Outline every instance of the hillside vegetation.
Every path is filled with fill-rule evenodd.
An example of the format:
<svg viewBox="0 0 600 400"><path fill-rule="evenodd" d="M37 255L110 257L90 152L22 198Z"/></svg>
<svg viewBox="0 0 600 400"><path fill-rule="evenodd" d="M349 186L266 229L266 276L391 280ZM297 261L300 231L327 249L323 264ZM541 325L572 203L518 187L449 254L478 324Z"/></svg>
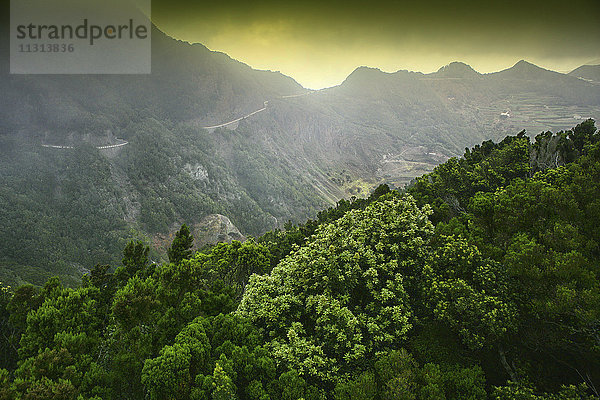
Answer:
<svg viewBox="0 0 600 400"><path fill-rule="evenodd" d="M496 143L488 141L466 151L462 158L453 158L417 180L404 193L381 186L367 199L342 200L307 223L273 231L242 243L236 241L193 254L188 226L181 226L168 252L170 262L150 263L148 246L139 241L126 244L120 266L97 264L77 288L69 288L53 277L42 286L3 287L0 293L0 399L336 399L536 399L593 399L600 386L600 235L600 135L591 119L566 132L539 134L533 142L522 132Z"/></svg>

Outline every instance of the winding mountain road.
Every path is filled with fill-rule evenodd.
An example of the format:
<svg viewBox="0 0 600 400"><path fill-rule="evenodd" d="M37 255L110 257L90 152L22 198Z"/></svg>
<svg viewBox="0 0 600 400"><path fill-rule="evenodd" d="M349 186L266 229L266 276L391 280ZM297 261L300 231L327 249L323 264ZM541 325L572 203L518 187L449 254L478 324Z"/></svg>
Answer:
<svg viewBox="0 0 600 400"><path fill-rule="evenodd" d="M205 126L201 128L206 129L212 130L230 125L252 116L256 114L266 110L268 106L269 100L263 102L264 107L248 114L233 120L221 124L210 126ZM304 93L291 95L279 96L276 98L282 99L293 98L305 96L315 92L315 91L311 90Z"/></svg>
<svg viewBox="0 0 600 400"><path fill-rule="evenodd" d="M121 143L113 145L97 146L96 145L96 149L102 150L105 149L109 149L121 147L129 144L129 142L128 141L124 141ZM74 146L56 145L41 144L43 145L41 146L46 148L63 149L74 149Z"/></svg>
<svg viewBox="0 0 600 400"><path fill-rule="evenodd" d="M268 101L264 101L264 107L260 109L250 113L246 115L231 121L216 125L212 126L201 127L204 129L214 129L227 126L233 124L263 111L265 111L268 105Z"/></svg>
<svg viewBox="0 0 600 400"><path fill-rule="evenodd" d="M211 126L206 126L202 127L203 129L212 130L223 127L233 124L257 114L266 110L268 106L269 100L263 102L263 108L261 108L248 114L233 120L223 123ZM109 149L121 147L129 144L129 141L123 141L123 143L113 145L97 146L95 147L100 150ZM316 91L307 91L307 92L299 94L280 96L276 98L282 99L293 98L305 96L315 92ZM58 145L54 145L42 144L42 147L48 148L59 149L73 149L75 146Z"/></svg>

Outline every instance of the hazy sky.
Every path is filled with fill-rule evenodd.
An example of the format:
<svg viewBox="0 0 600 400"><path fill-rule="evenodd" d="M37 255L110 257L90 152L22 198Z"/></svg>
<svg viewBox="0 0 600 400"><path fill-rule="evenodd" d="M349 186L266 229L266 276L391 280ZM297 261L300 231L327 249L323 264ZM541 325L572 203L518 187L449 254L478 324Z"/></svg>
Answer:
<svg viewBox="0 0 600 400"><path fill-rule="evenodd" d="M600 64L600 0L541 1L511 0L498 2L446 1L433 0L406 2L402 1L314 1L290 2L285 0L243 1L153 0L152 17L157 26L168 34L182 40L201 43L213 50L221 51L258 69L278 70L294 78L305 87L317 89L338 84L358 66L365 65L391 72L401 69L431 72L452 61L464 61L480 72L491 72L507 68L522 58L546 68L564 72L586 63Z"/></svg>

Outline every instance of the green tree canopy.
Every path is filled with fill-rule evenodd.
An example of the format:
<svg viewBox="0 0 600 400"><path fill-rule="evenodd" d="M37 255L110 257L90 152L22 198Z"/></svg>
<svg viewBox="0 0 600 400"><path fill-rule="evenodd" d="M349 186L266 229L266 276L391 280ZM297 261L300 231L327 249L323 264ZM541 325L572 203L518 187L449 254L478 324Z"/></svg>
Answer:
<svg viewBox="0 0 600 400"><path fill-rule="evenodd" d="M167 252L168 256L170 262L175 264L181 262L182 260L190 258L192 254L192 250L194 239L187 225L183 224L180 229L176 234L171 246L169 248Z"/></svg>

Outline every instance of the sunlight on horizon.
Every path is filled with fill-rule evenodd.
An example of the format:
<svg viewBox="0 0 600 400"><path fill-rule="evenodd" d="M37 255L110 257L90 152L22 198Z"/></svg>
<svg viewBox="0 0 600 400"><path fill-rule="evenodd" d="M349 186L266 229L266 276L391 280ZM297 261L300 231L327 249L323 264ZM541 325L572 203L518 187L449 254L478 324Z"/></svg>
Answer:
<svg viewBox="0 0 600 400"><path fill-rule="evenodd" d="M168 21L160 27L165 33L178 39L192 43L201 43L211 50L222 52L237 60L247 64L255 69L277 71L293 78L305 88L320 89L340 85L357 67L367 66L391 73L401 70L429 73L435 72L440 68L454 61L464 62L480 73L491 73L509 68L522 59L544 68L565 73L590 62L590 57L577 57L565 58L530 56L524 51L509 55L497 53L491 51L473 54L446 51L431 43L409 40L396 43L390 41L375 46L367 40L361 41L354 41L344 45L337 43L316 43L303 37L297 38L284 24L267 26L255 26L243 32L232 29L224 29L219 33L207 35L205 40L198 40L203 32L198 32L184 24L172 24Z"/></svg>

